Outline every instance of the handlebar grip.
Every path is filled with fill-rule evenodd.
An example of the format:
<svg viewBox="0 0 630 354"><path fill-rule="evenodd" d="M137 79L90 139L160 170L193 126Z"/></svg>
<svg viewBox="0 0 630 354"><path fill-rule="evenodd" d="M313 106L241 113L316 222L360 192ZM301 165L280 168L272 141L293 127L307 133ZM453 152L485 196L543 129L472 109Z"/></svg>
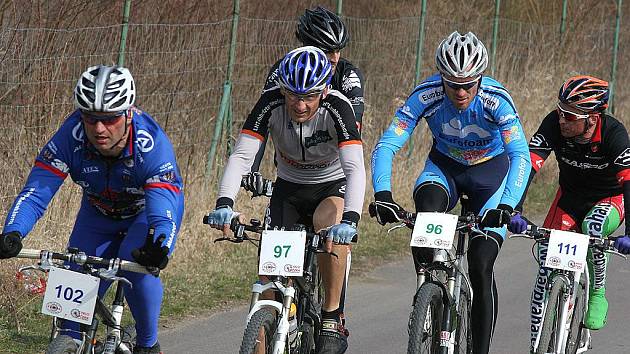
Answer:
<svg viewBox="0 0 630 354"><path fill-rule="evenodd" d="M41 250L35 249L25 249L23 248L16 257L19 258L39 259L41 256Z"/></svg>
<svg viewBox="0 0 630 354"><path fill-rule="evenodd" d="M210 215L205 215L203 218L203 224L208 224L209 216Z"/></svg>

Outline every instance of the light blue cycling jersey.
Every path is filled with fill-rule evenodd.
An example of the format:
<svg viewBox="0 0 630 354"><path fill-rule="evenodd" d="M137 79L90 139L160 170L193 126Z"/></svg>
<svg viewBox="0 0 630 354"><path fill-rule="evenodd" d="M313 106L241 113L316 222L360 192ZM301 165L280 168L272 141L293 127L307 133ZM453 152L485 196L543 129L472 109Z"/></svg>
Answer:
<svg viewBox="0 0 630 354"><path fill-rule="evenodd" d="M506 151L510 161L510 169L508 173L506 187L501 202L514 207L518 202L524 191L530 166L527 142L513 102L507 90L497 81L489 77L483 77L478 92L467 109L461 111L455 108L444 92L440 74L435 74L416 87L403 106L398 109L392 122L379 141L372 154L372 177L375 192L391 190L391 181L392 161L395 154L407 141L422 117L426 120L433 135L433 148L442 154L452 159L454 163L469 166L484 162Z"/></svg>

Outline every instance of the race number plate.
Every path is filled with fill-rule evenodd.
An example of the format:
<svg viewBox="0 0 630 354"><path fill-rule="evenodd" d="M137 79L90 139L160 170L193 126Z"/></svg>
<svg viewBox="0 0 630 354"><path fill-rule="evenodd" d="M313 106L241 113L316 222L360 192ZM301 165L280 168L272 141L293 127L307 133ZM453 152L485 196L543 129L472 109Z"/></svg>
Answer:
<svg viewBox="0 0 630 354"><path fill-rule="evenodd" d="M64 269L52 267L50 270L41 312L44 314L70 320L76 322L86 324L91 324L94 313L100 279L86 274Z"/></svg>
<svg viewBox="0 0 630 354"><path fill-rule="evenodd" d="M583 271L586 263L586 258L589 242L589 236L582 234L568 231L552 230L549 241L547 255L545 262L545 267L579 272Z"/></svg>
<svg viewBox="0 0 630 354"><path fill-rule="evenodd" d="M289 231L267 230L262 233L260 248L259 271L259 275L301 276L303 273L303 268L306 237L306 232L302 231Z"/></svg>
<svg viewBox="0 0 630 354"><path fill-rule="evenodd" d="M456 215L442 213L424 212L417 213L417 215L411 239L410 246L415 247L424 247L442 249L450 249L452 246L458 218Z"/></svg>

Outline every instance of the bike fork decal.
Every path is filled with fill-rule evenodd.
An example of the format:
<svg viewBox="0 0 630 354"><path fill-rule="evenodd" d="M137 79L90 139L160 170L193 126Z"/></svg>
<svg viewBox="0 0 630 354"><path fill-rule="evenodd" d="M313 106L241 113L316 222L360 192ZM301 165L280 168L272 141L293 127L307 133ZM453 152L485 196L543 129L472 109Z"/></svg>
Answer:
<svg viewBox="0 0 630 354"><path fill-rule="evenodd" d="M547 246L541 243L538 248L539 269L531 299L531 308L530 319L531 323L530 332L531 330L530 339L532 348L534 348L538 333L542 324L544 313L546 288L550 271L543 266L545 262L547 254Z"/></svg>

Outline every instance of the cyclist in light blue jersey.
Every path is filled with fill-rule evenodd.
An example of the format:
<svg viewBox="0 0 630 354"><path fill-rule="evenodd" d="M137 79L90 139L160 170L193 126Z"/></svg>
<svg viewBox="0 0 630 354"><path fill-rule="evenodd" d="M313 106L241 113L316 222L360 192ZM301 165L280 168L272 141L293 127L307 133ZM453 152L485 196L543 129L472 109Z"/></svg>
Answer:
<svg viewBox="0 0 630 354"><path fill-rule="evenodd" d="M482 42L471 32L464 35L454 32L439 44L436 54L437 74L428 78L415 88L402 107L397 110L391 124L380 139L372 154L372 174L379 224L400 221L397 212L402 209L393 199L391 189L392 158L404 145L421 119L425 119L433 136L433 144L422 172L416 181L413 195L416 211L446 212L452 209L463 194L468 196L467 209L483 216L481 225L491 237L473 235L470 240L468 254L469 272L474 294L472 309L473 353L488 353L497 314L498 298L493 273L493 266L506 233L504 224L509 222L514 209L524 192L531 166L527 142L515 106L509 93L499 82L482 74L488 63L487 51ZM412 248L417 272L432 258L432 249Z"/></svg>

